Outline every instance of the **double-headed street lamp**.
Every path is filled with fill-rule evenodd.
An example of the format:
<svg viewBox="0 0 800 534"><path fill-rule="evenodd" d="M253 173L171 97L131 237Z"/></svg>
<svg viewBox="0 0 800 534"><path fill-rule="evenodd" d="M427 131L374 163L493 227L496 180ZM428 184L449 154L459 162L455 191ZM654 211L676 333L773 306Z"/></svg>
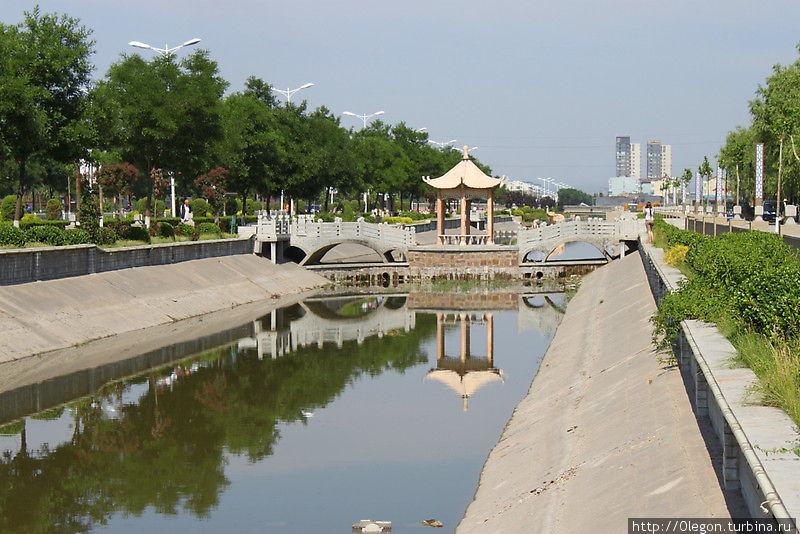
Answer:
<svg viewBox="0 0 800 534"><path fill-rule="evenodd" d="M438 148L442 149L458 141L455 139L445 142L439 142L429 139L428 138L428 142L432 144L437 146Z"/></svg>
<svg viewBox="0 0 800 534"><path fill-rule="evenodd" d="M382 115L386 112L384 111L378 111L374 113L361 115L347 111L343 111L342 115L355 117L361 119L363 123L363 127L365 128L369 119Z"/></svg>
<svg viewBox="0 0 800 534"><path fill-rule="evenodd" d="M286 97L287 101L287 106L291 101L291 97L296 93L304 89L311 87L315 85L315 83L307 83L303 85L294 89L287 88L286 90L282 90L272 87L270 87L271 90L276 92Z"/></svg>
<svg viewBox="0 0 800 534"><path fill-rule="evenodd" d="M148 49L165 56L171 55L178 50L182 48L194 45L200 42L201 38L193 38L177 46L170 48L167 44L163 49L138 41L132 41L128 43L131 46L144 49ZM171 205L171 216L176 217L176 211L175 184L173 173L170 173ZM149 218L146 222L147 227L149 227Z"/></svg>
<svg viewBox="0 0 800 534"><path fill-rule="evenodd" d="M177 46L171 48L167 45L163 48L158 48L148 44L137 41L132 41L127 44L134 47L152 50L163 55L170 55L174 52L181 48L191 46L197 44L202 40L199 38L193 38Z"/></svg>

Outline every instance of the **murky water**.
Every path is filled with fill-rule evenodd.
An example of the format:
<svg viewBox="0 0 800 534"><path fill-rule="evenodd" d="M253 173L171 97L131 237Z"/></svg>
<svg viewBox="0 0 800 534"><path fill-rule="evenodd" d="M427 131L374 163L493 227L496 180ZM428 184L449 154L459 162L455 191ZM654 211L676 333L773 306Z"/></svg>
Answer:
<svg viewBox="0 0 800 534"><path fill-rule="evenodd" d="M465 295L427 292L407 295L316 299L276 311L230 332L234 342L92 390L92 394L0 426L0 532L49 532L273 532L277 533L350 532L352 523L361 519L392 520L395 534L422 528L420 520L438 518L452 532L473 496L483 462L497 440L516 403L525 395L562 314L564 295ZM35 391L36 402L75 394L90 381L84 372L0 395L6 417ZM159 361L158 354L126 363L141 372L142 362ZM92 371L108 376L109 368ZM174 356L175 347L163 349Z"/></svg>

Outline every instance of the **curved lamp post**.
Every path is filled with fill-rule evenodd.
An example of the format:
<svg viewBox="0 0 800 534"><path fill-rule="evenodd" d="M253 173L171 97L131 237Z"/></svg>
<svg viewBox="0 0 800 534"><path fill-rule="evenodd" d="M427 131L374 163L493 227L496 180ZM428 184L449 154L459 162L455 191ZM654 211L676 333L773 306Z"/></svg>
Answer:
<svg viewBox="0 0 800 534"><path fill-rule="evenodd" d="M364 129L366 127L368 120L378 116L383 115L386 111L378 111L374 113L361 115L347 111L343 111L342 115L355 117L362 120Z"/></svg>

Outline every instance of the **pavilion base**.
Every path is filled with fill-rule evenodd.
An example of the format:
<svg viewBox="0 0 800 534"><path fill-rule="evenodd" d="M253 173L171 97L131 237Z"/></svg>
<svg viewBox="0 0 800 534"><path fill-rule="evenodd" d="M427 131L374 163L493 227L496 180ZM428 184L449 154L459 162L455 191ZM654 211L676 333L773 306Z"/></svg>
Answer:
<svg viewBox="0 0 800 534"><path fill-rule="evenodd" d="M497 245L427 245L408 248L408 262L410 268L445 268L457 270L462 268L491 267L507 268L518 267L518 250L517 246Z"/></svg>

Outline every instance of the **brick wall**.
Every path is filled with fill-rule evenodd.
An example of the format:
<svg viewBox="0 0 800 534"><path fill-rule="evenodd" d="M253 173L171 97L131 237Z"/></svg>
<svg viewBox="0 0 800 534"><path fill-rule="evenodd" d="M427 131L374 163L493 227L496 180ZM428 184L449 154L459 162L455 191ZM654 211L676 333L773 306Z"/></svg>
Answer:
<svg viewBox="0 0 800 534"><path fill-rule="evenodd" d="M514 293L443 293L421 292L412 292L408 294L407 306L411 309L429 309L462 310L505 309L516 310L518 306L518 294Z"/></svg>
<svg viewBox="0 0 800 534"><path fill-rule="evenodd" d="M447 251L443 250L431 251L421 251L411 250L408 254L408 262L410 267L417 268L431 268L442 267L456 269L474 267L516 267L518 263L518 251L514 250L500 250L492 249L484 251Z"/></svg>

